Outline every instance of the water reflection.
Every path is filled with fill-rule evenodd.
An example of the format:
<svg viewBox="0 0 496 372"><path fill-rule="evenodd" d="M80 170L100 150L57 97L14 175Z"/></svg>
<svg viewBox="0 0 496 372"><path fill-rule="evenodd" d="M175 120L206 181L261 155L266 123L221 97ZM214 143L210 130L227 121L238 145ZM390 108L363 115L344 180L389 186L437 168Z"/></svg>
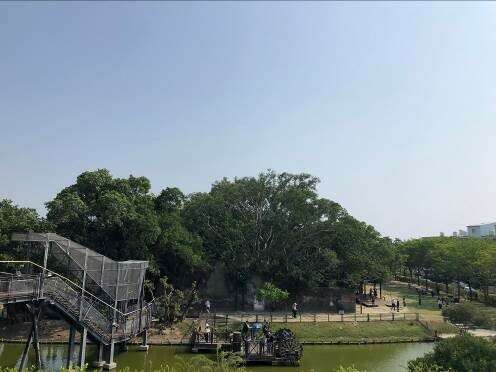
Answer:
<svg viewBox="0 0 496 372"><path fill-rule="evenodd" d="M247 370L255 372L286 372L331 371L340 366L354 366L359 369L365 369L369 372L394 372L406 370L407 362L432 350L434 345L430 343L406 343L404 344L365 345L348 345L336 346L324 345L320 346L308 345L304 347L304 355L299 368L292 367L250 366ZM128 352L119 353L115 358L119 368L130 367L131 370L143 370L150 371L162 364L173 363L176 354L188 359L192 356L186 347L151 346L148 352L141 352L132 346ZM66 345L41 345L42 359L46 370L56 370L65 365L67 349ZM18 366L23 348L21 344L7 344L0 344L0 365L6 367ZM87 351L88 360L93 360L97 349L91 344ZM31 351L28 362L31 366L34 362L34 352ZM74 361L78 353L77 346L74 355Z"/></svg>

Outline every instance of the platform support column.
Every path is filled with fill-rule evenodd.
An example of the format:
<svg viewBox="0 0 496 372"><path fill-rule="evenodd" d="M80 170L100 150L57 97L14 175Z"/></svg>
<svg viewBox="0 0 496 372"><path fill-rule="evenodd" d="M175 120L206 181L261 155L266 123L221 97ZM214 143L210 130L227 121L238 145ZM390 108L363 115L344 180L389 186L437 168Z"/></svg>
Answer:
<svg viewBox="0 0 496 372"><path fill-rule="evenodd" d="M114 341L110 341L112 342L107 346L105 346L104 351L105 357L105 361L102 367L106 370L111 370L116 368L116 364L113 360L114 357L115 345Z"/></svg>
<svg viewBox="0 0 496 372"><path fill-rule="evenodd" d="M148 351L149 347L148 342L148 331L149 330L145 329L142 335L142 342L140 346L139 345L139 350L142 351Z"/></svg>
<svg viewBox="0 0 496 372"><path fill-rule="evenodd" d="M30 347L33 337L33 328L31 328L31 330L24 348L20 364L19 368L19 372L23 371L23 370L25 366Z"/></svg>
<svg viewBox="0 0 496 372"><path fill-rule="evenodd" d="M95 361L93 361L92 366L96 368L100 368L103 367L104 363L103 356L104 348L104 344L100 343L98 345L98 359Z"/></svg>
<svg viewBox="0 0 496 372"><path fill-rule="evenodd" d="M36 360L37 367L40 369L42 368L41 357L39 340L38 327L38 317L40 310L41 309L34 309L34 311L32 314L33 340L33 344L35 352Z"/></svg>
<svg viewBox="0 0 496 372"><path fill-rule="evenodd" d="M31 343L32 343L35 351L36 360L36 364L38 369L42 369L41 357L39 341L38 328L38 321L40 316L41 310L41 305L31 304L27 304L32 323L30 332L21 358L21 362L19 367L19 371L23 370L25 366Z"/></svg>
<svg viewBox="0 0 496 372"><path fill-rule="evenodd" d="M71 368L72 364L72 358L74 353L75 341L75 336L76 330L75 328L72 324L70 327L69 334L68 347L68 351L66 367L67 369Z"/></svg>
<svg viewBox="0 0 496 372"><path fill-rule="evenodd" d="M86 355L87 339L87 328L84 327L81 332L81 336L79 354L79 358L78 363L79 367L83 367L85 364Z"/></svg>

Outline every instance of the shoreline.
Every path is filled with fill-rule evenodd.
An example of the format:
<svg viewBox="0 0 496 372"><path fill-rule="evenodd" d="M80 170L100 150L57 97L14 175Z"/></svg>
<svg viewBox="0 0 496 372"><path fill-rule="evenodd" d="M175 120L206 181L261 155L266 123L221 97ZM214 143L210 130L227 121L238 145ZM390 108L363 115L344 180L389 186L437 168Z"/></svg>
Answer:
<svg viewBox="0 0 496 372"><path fill-rule="evenodd" d="M426 337L424 338L416 338L388 340L344 340L322 341L301 341L300 343L304 345L357 345L380 344L418 343L433 342L439 341L439 338L431 337ZM186 347L192 345L188 342L167 341L159 342L148 342L148 345L153 346L181 346ZM19 344L25 344L28 339L4 339L0 338L0 343ZM39 340L40 344L51 345L66 345L67 341L57 340ZM130 346L137 346L141 345L141 342L134 341L125 343ZM95 345L95 343L88 341L88 345ZM80 344L76 340L75 344Z"/></svg>

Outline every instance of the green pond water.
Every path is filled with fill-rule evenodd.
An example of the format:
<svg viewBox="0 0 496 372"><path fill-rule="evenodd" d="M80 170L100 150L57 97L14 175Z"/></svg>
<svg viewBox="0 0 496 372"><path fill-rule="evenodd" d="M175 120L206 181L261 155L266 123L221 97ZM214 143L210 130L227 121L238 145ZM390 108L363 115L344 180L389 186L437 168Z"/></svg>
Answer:
<svg viewBox="0 0 496 372"><path fill-rule="evenodd" d="M248 370L254 372L269 372L331 371L340 366L351 366L371 372L392 372L405 371L407 362L432 350L434 343L405 343L403 344L348 345L324 345L320 346L308 345L304 347L304 355L299 367L275 366L249 366ZM179 355L185 358L192 356L185 347L158 346L150 346L149 352L141 352L131 346L127 352L118 353L115 359L118 368L130 367L131 370L144 370L151 371L150 364L157 367L162 364L174 362L174 356ZM53 371L57 370L65 364L67 348L63 345L41 345L42 357L46 370ZM0 344L0 365L4 367L18 366L23 347L21 344ZM93 359L95 352L95 348L90 346L88 352L88 361ZM34 364L34 355L30 355L29 365Z"/></svg>

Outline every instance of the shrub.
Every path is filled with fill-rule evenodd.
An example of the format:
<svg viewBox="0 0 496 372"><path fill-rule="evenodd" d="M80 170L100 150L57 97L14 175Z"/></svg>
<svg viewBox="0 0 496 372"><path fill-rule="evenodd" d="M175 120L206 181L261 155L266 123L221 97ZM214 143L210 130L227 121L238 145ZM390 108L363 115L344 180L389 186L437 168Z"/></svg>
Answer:
<svg viewBox="0 0 496 372"><path fill-rule="evenodd" d="M463 302L465 303L454 304L450 305L442 311L443 316L447 317L451 322L456 323L471 323L475 325L489 328L493 326L493 322L491 318L486 315L479 307L469 302Z"/></svg>
<svg viewBox="0 0 496 372"><path fill-rule="evenodd" d="M258 289L257 294L257 298L266 301L272 309L277 303L286 300L289 296L288 292L277 287L273 284L267 281L262 287Z"/></svg>
<svg viewBox="0 0 496 372"><path fill-rule="evenodd" d="M491 372L496 371L496 346L493 342L467 334L463 336L459 336L441 341L434 347L434 351L409 362L408 367L409 371L414 372L430 372L445 371L468 372Z"/></svg>

